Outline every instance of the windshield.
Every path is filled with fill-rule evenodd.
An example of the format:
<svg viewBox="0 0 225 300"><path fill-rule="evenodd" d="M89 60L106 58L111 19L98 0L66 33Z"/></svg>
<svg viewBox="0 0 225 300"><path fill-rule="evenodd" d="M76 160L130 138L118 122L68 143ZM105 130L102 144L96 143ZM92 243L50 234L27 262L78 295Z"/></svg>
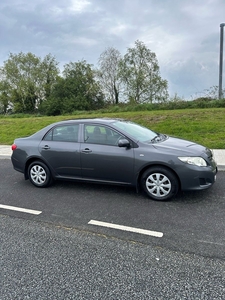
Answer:
<svg viewBox="0 0 225 300"><path fill-rule="evenodd" d="M158 136L159 135L155 132L147 128L132 122L128 121L115 121L117 122L113 122L113 125L119 129L123 130L125 132L136 140L138 141L145 142L151 142L154 138Z"/></svg>

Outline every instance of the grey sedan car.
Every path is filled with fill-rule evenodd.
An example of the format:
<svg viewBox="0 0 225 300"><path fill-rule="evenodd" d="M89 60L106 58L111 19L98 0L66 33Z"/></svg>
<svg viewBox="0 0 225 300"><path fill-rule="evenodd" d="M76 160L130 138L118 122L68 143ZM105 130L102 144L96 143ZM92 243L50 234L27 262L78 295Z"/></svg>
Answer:
<svg viewBox="0 0 225 300"><path fill-rule="evenodd" d="M54 180L71 180L132 186L136 187L137 191L143 189L152 200L167 200L176 195L179 190L202 190L211 187L216 179L217 167L211 150L193 142L161 134L127 120L100 118L98 119L80 119L57 122L48 126L28 137L16 139L12 147L13 152L11 158L14 169L24 174L25 179L29 179L35 187L47 187Z"/></svg>

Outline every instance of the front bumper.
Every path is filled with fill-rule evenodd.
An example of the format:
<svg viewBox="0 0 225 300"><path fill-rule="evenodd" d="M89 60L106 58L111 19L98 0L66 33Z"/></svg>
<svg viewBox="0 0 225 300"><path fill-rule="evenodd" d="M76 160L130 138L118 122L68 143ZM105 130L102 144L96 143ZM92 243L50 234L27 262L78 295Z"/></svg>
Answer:
<svg viewBox="0 0 225 300"><path fill-rule="evenodd" d="M216 179L217 170L217 166L213 167L211 166L206 167L202 167L188 166L188 171L179 175L181 186L181 190L185 191L198 190L202 190L207 189L213 185L215 183Z"/></svg>

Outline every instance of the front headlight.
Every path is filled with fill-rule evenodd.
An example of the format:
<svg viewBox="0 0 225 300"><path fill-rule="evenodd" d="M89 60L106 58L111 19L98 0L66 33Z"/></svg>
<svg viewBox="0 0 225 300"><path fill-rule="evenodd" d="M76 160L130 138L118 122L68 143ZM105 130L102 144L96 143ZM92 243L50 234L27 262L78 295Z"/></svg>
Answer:
<svg viewBox="0 0 225 300"><path fill-rule="evenodd" d="M205 160L201 157L178 157L178 159L185 163L198 166L207 166L207 164Z"/></svg>

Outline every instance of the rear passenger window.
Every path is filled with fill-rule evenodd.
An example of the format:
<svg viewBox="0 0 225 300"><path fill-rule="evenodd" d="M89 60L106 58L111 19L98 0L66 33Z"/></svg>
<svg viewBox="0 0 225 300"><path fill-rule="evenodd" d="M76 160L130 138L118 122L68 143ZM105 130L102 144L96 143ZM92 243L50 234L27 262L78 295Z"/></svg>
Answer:
<svg viewBox="0 0 225 300"><path fill-rule="evenodd" d="M68 125L58 126L51 130L44 138L44 140L49 141L54 141L73 142L78 142L78 132L79 126L78 124L76 125Z"/></svg>

